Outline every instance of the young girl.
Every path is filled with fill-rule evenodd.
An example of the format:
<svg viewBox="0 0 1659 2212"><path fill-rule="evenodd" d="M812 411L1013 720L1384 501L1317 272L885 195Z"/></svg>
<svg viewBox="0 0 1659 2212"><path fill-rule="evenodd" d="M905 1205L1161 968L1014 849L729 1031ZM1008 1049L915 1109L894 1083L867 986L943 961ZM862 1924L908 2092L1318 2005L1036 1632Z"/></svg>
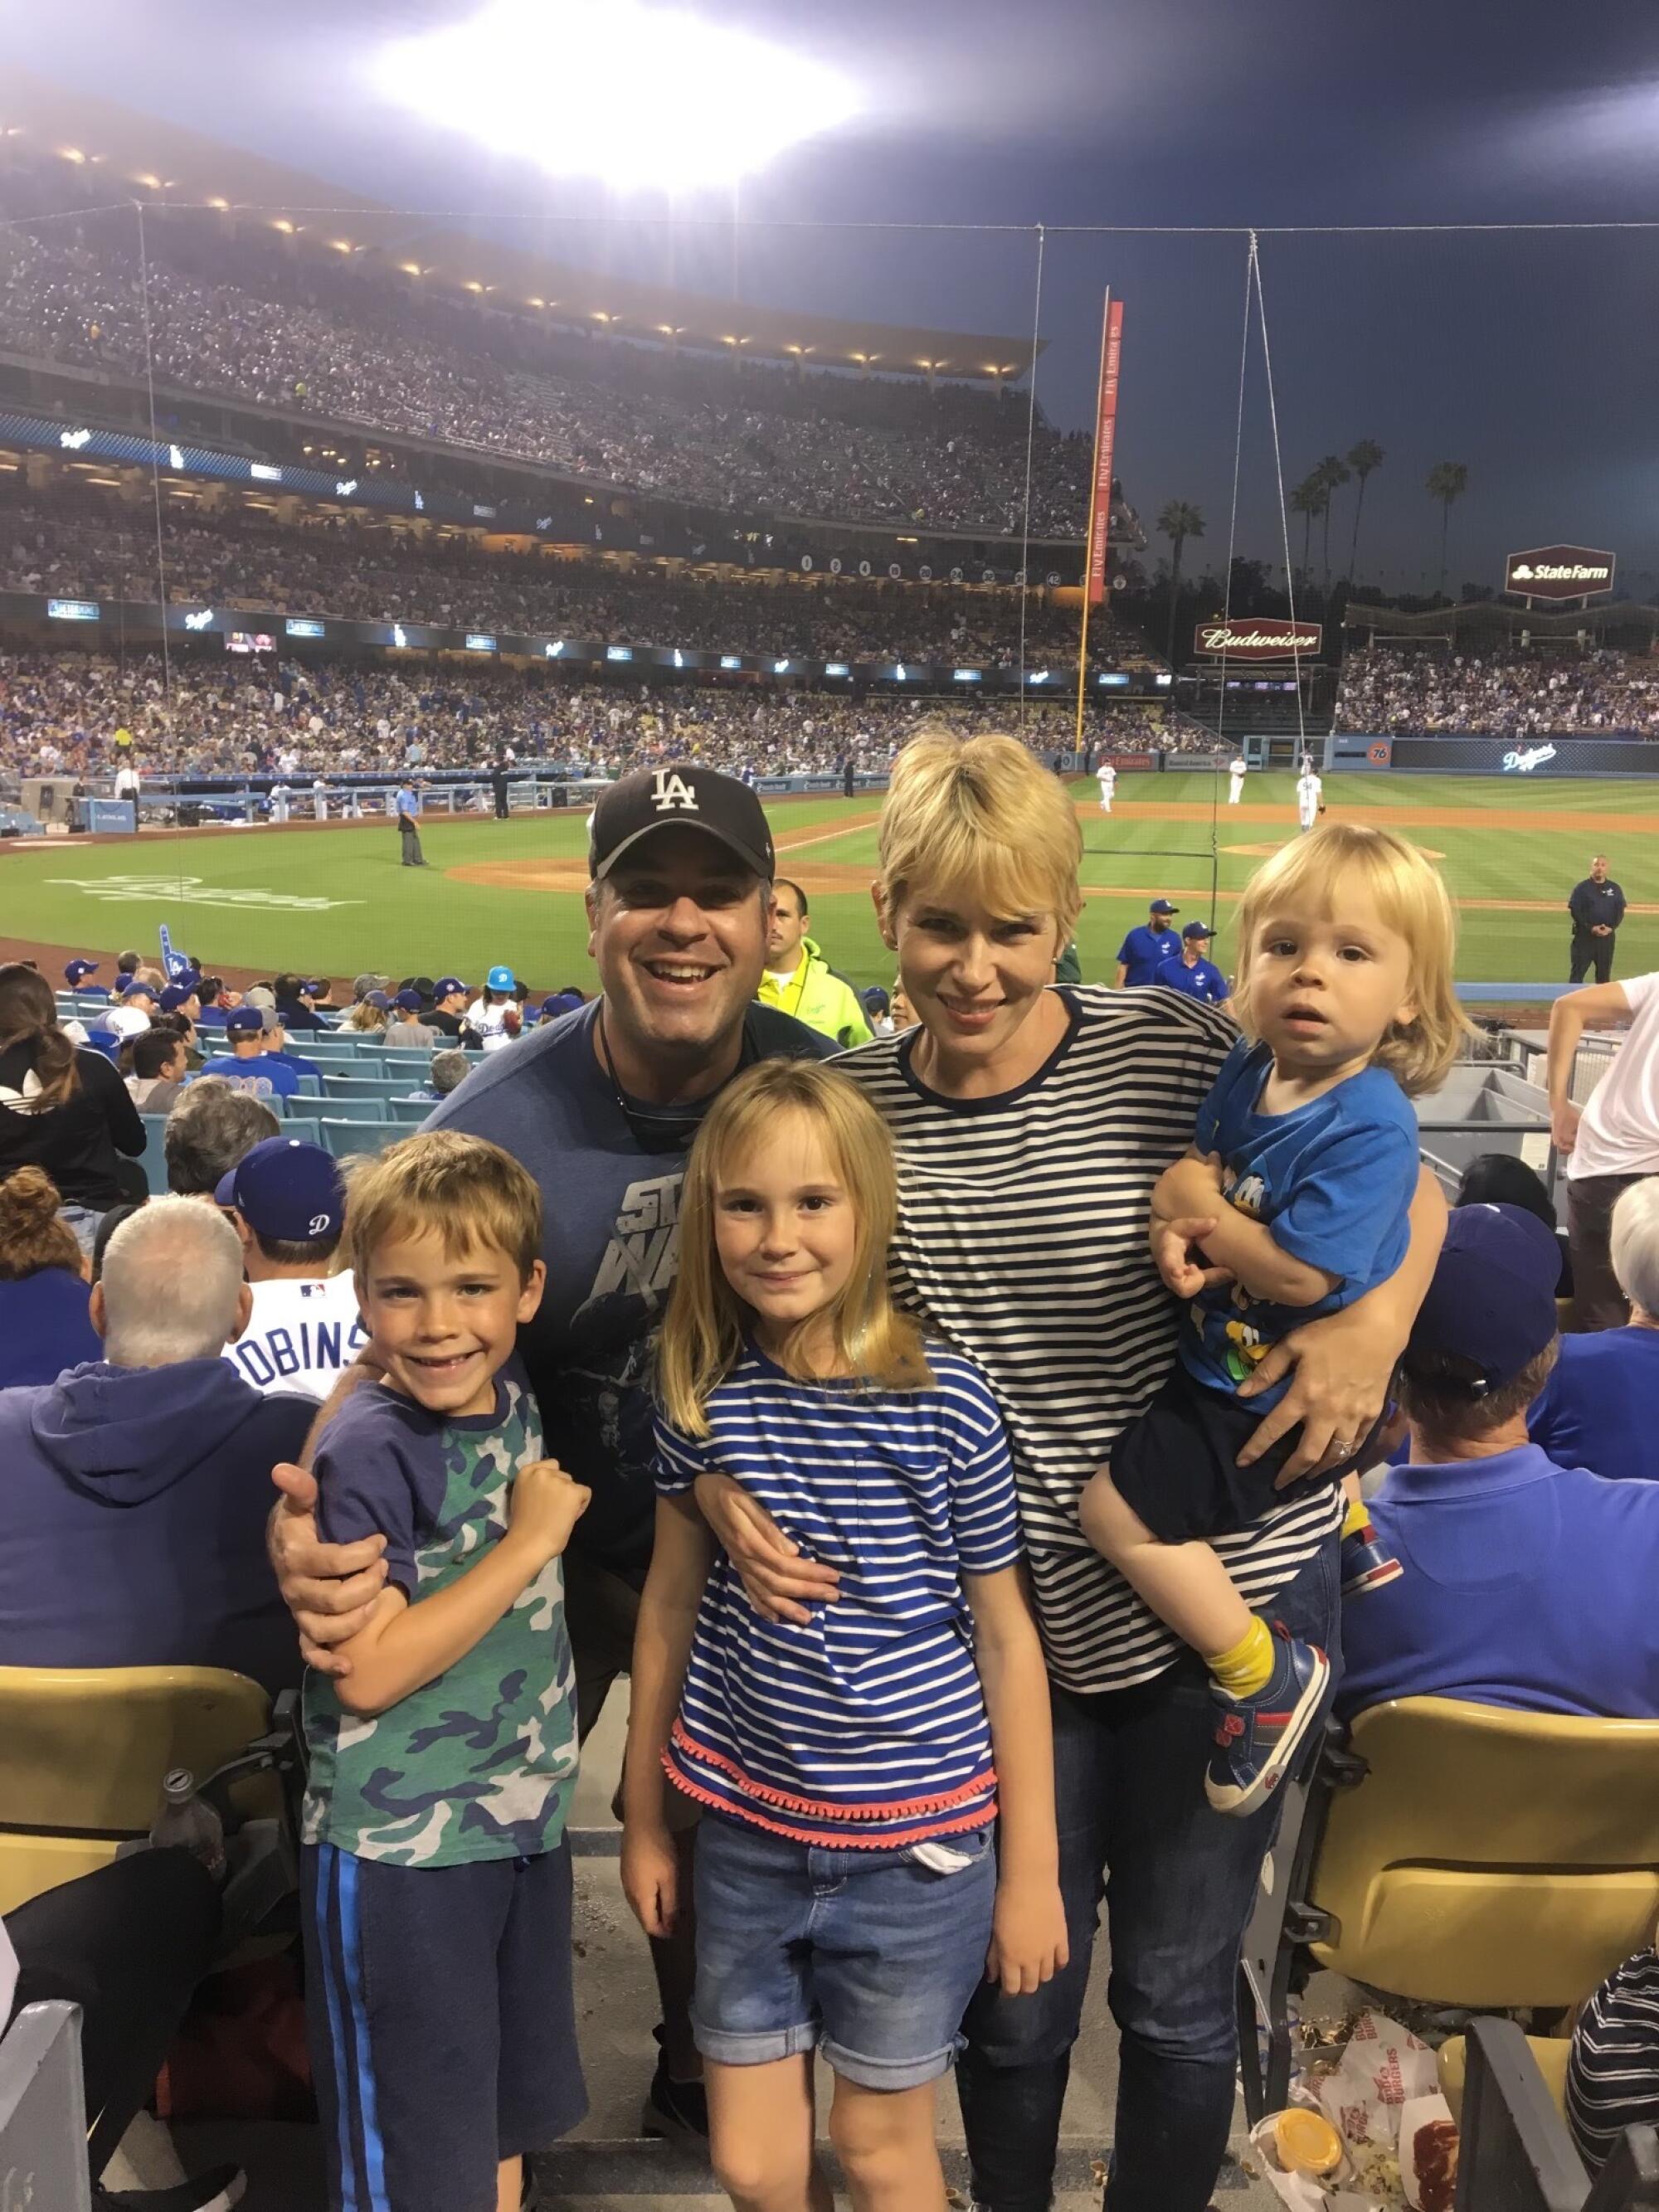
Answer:
<svg viewBox="0 0 1659 2212"><path fill-rule="evenodd" d="M1190 1306L1176 1366L1146 1413L1126 1427L1081 1500L1084 1533L1209 1667L1218 1725L1206 1790L1218 1810L1249 1814L1276 1788L1319 1711L1330 1671L1325 1655L1253 1614L1210 1542L1247 1529L1276 1503L1275 1479L1298 1438L1294 1431L1247 1469L1236 1462L1250 1431L1284 1389L1243 1401L1235 1393L1270 1346L1304 1322L1340 1310L1395 1273L1404 1256L1419 1168L1417 1126L1407 1097L1443 1081L1468 1026L1455 999L1453 913L1441 878L1419 851L1389 832L1343 824L1320 828L1284 848L1253 878L1240 904L1237 999L1250 1036L1234 1048L1200 1112L1194 1147L1162 1176L1152 1194L1152 1243L1165 1283ZM1397 1576L1399 1565L1381 1554L1358 1502L1350 1509L1344 1553L1344 1594L1353 1595ZM1343 1438L1328 1480L1343 1474L1365 1439Z"/></svg>
<svg viewBox="0 0 1659 2212"><path fill-rule="evenodd" d="M846 1077L814 1062L766 1060L723 1091L695 1139L681 1200L681 1267L662 1332L657 1528L635 1646L624 1791L623 1887L648 1936L666 1936L679 1908L663 1778L706 1808L696 1844L696 2040L705 2059L714 2166L739 2212L830 2212L830 2187L814 2159L811 2053L820 2050L836 2076L830 2130L860 2212L941 2212L946 2199L934 2138L934 2082L955 2061L961 2014L982 1974L1014 1993L1035 1990L1065 1963L1047 1683L1024 1584L1008 1450L994 1400L974 1365L921 1336L889 1300L885 1257L897 1210L891 1145L877 1111ZM719 1468L766 1505L800 1551L839 1570L839 1596L797 1623L761 1619L713 1542L691 1497L696 1475Z"/></svg>

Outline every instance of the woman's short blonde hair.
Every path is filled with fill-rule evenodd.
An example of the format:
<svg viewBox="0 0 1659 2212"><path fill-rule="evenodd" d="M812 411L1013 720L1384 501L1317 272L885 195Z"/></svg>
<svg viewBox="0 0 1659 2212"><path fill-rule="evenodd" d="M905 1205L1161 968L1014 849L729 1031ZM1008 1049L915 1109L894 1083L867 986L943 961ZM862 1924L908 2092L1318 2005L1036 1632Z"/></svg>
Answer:
<svg viewBox="0 0 1659 2212"><path fill-rule="evenodd" d="M960 738L940 724L920 730L896 760L879 826L880 891L890 917L920 881L942 894L966 888L994 913L1009 918L1041 911L1054 915L1063 946L1069 942L1082 907L1079 873L1084 848L1075 806L1066 787L1015 738L995 732Z"/></svg>
<svg viewBox="0 0 1659 2212"><path fill-rule="evenodd" d="M1417 1007L1413 1020L1389 1029L1372 1061L1393 1074L1409 1097L1432 1091L1443 1082L1473 1027L1459 1006L1455 991L1455 920L1443 881L1422 853L1390 830L1340 822L1326 824L1294 840L1263 865L1246 887L1238 909L1238 951L1234 996L1244 1026L1250 1029L1249 980L1261 928L1287 903L1313 902L1328 915L1340 911L1344 893L1369 892L1382 921L1404 939L1410 951L1408 990Z"/></svg>
<svg viewBox="0 0 1659 2212"><path fill-rule="evenodd" d="M770 1060L755 1065L724 1087L702 1123L690 1153L680 1199L678 1273L668 1304L658 1348L657 1394L673 1427L690 1437L708 1436L707 1399L739 1359L751 1316L723 1273L715 1243L715 1209L720 1187L737 1161L775 1135L781 1115L797 1111L815 1123L857 1211L855 1255L848 1281L830 1310L836 1352L842 1364L872 1388L908 1389L932 1384L919 1325L893 1305L888 1282L887 1255L897 1218L896 1169L888 1127L860 1088L835 1069L808 1060ZM781 1364L796 1372L791 1354L799 1329L785 1347Z"/></svg>
<svg viewBox="0 0 1659 2212"><path fill-rule="evenodd" d="M1630 1186L1620 1196L1611 1214L1610 1258L1615 1279L1631 1304L1650 1319L1659 1321L1659 1176L1649 1176Z"/></svg>

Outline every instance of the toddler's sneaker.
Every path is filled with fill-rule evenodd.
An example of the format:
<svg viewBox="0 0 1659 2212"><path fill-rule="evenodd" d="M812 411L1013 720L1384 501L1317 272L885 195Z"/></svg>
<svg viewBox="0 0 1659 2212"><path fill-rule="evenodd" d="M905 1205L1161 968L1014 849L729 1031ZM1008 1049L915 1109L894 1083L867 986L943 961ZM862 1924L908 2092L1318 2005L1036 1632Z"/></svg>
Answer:
<svg viewBox="0 0 1659 2212"><path fill-rule="evenodd" d="M1235 1815L1249 1815L1267 1802L1289 1769L1317 1713L1330 1674L1329 1662L1321 1648L1291 1638L1281 1624L1274 1622L1274 1669L1266 1686L1253 1698L1237 1698L1212 1682L1211 1696L1218 1725L1205 1786L1209 1802L1216 1810Z"/></svg>
<svg viewBox="0 0 1659 2212"><path fill-rule="evenodd" d="M1341 1595L1346 1599L1371 1591L1399 1578L1404 1571L1400 1561L1382 1546L1368 1516L1345 1532L1340 1546Z"/></svg>

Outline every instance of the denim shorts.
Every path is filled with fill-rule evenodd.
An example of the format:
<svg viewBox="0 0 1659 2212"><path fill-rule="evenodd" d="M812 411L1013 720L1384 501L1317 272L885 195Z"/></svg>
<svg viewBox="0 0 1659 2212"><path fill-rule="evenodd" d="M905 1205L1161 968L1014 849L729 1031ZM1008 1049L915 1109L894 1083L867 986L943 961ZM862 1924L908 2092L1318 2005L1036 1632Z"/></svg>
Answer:
<svg viewBox="0 0 1659 2212"><path fill-rule="evenodd" d="M729 2065L756 2065L819 2050L837 2075L868 2088L893 2091L917 2087L949 2071L961 2046L960 2020L986 1969L997 1875L991 1827L942 1839L970 1856L958 1870L940 1873L917 1862L913 1850L808 1846L707 1811L698 1832L696 1857L696 1971L693 2022L697 2049L709 2060Z"/></svg>

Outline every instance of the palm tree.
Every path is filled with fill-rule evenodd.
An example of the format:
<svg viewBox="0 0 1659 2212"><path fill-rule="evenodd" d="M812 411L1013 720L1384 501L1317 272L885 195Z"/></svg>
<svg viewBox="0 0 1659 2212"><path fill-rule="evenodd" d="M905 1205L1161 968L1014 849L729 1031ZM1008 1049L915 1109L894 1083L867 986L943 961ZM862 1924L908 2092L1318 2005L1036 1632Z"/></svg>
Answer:
<svg viewBox="0 0 1659 2212"><path fill-rule="evenodd" d="M1328 599L1330 577L1329 534L1332 501L1335 490L1349 481L1350 471L1340 456L1330 454L1322 459L1313 473L1323 489L1322 517L1323 529L1323 573L1322 592Z"/></svg>
<svg viewBox="0 0 1659 2212"><path fill-rule="evenodd" d="M1202 512L1189 502L1176 500L1168 502L1159 514L1156 528L1171 542L1170 592L1166 658L1173 665L1182 552L1187 538L1204 537L1206 526Z"/></svg>
<svg viewBox="0 0 1659 2212"><path fill-rule="evenodd" d="M1288 503L1290 511L1303 517L1304 524L1304 544L1302 574L1305 585L1310 558L1310 534L1312 520L1322 512L1326 501L1326 494L1316 471L1304 478L1290 495Z"/></svg>
<svg viewBox="0 0 1659 2212"><path fill-rule="evenodd" d="M1365 439L1358 442L1346 456L1347 465L1358 483L1352 540L1348 579L1351 586L1356 575L1358 544L1367 478L1382 463L1385 457L1384 450L1374 440Z"/></svg>
<svg viewBox="0 0 1659 2212"><path fill-rule="evenodd" d="M1468 489L1468 472L1467 465L1449 461L1437 464L1431 469L1425 482L1425 489L1430 496L1443 505L1443 525L1439 577L1436 596L1443 598L1447 568L1447 548L1450 511L1453 504Z"/></svg>

